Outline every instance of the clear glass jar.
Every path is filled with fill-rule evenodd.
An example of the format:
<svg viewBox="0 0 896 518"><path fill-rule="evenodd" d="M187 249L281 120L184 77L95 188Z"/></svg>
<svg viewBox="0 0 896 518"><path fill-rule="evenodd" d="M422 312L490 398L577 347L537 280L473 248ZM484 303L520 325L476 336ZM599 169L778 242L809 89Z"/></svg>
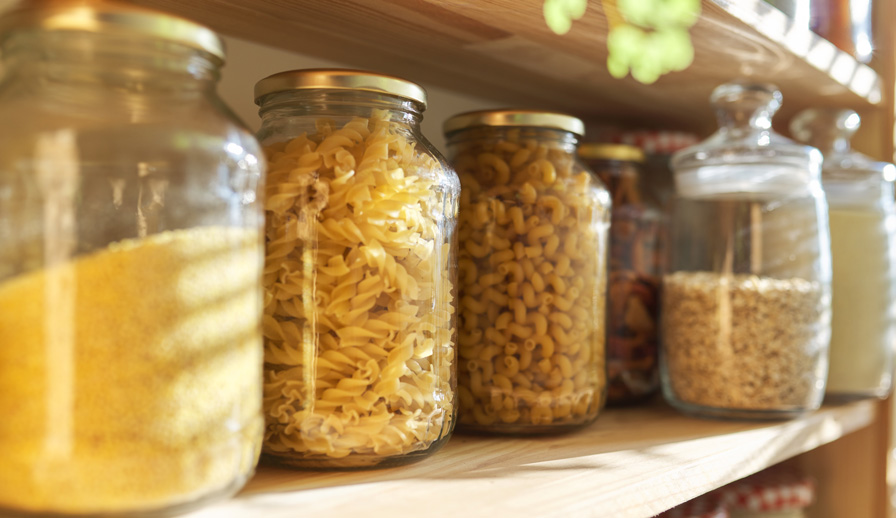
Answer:
<svg viewBox="0 0 896 518"><path fill-rule="evenodd" d="M578 154L608 188L612 202L609 257L607 327L608 404L624 404L636 402L652 395L659 387L658 343L659 323L659 288L662 262L660 244L662 217L658 209L642 196L640 172L644 162L644 154L639 148L620 144L600 144L586 143L579 147Z"/></svg>
<svg viewBox="0 0 896 518"><path fill-rule="evenodd" d="M610 210L609 194L599 180L576 156L576 144L584 129L582 122L568 115L518 110L469 112L449 118L444 124L451 162L460 176L462 188L459 217L459 356L460 425L468 430L499 433L538 433L557 432L586 424L596 418L604 403L606 390L605 327L606 264Z"/></svg>
<svg viewBox="0 0 896 518"><path fill-rule="evenodd" d="M0 458L0 509L37 515L123 515L179 512L238 490L254 470L262 438L261 395L262 209L256 200L263 170L260 145L217 97L216 86L225 53L216 34L189 21L130 6L105 3L36 2L5 16L1 38L4 74L0 88L0 300Z"/></svg>
<svg viewBox="0 0 896 518"><path fill-rule="evenodd" d="M799 145L771 131L771 117L782 101L780 93L774 86L749 83L729 83L716 88L711 97L721 128L706 141L676 154L673 160L677 193L672 223L669 273L665 274L662 291L661 372L665 397L677 408L691 414L739 418L785 418L820 407L827 371L827 353L830 334L830 305L831 263L826 200L820 184L821 153L814 148Z"/></svg>
<svg viewBox="0 0 896 518"><path fill-rule="evenodd" d="M833 268L831 340L826 398L840 400L865 397L886 397L891 389L894 363L893 348L896 343L896 259L895 253L896 211L894 207L894 183L896 168L893 164L877 162L850 149L850 139L860 125L859 115L852 110L836 109L810 109L800 113L791 122L791 131L796 138L820 149L824 156L822 183L828 201Z"/></svg>
<svg viewBox="0 0 896 518"><path fill-rule="evenodd" d="M299 70L279 73L257 82L255 92L263 123L259 135L267 156L265 302L264 315L265 351L264 409L267 421L263 453L272 460L297 467L349 469L390 466L418 460L436 451L447 441L455 422L455 374L456 220L459 186L457 176L419 130L427 96L420 86L398 78L353 70Z"/></svg>

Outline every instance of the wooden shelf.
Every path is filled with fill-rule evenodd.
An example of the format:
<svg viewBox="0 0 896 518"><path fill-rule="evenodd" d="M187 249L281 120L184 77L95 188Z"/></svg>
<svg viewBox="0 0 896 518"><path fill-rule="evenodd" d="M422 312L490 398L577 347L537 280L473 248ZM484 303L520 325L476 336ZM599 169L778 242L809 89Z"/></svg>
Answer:
<svg viewBox="0 0 896 518"><path fill-rule="evenodd" d="M236 498L189 515L185 518L282 518L297 516L334 517L355 516L391 518L404 514L425 517L491 517L496 516L535 517L581 515L646 518L703 493L868 426L875 419L876 401L863 401L841 406L828 406L808 416L785 422L753 423L700 420L685 417L661 403L639 408L606 410L591 427L558 437L520 438L495 438L455 435L441 451L416 464L383 470L339 473L307 472L264 466Z"/></svg>
<svg viewBox="0 0 896 518"><path fill-rule="evenodd" d="M354 66L400 75L430 85L445 87L492 100L497 104L562 109L590 119L634 124L667 125L704 131L714 126L706 100L715 85L742 76L777 82L786 98L784 117L798 109L815 105L838 105L868 112L881 102L880 79L871 68L864 66L805 28L795 27L784 14L760 0L703 0L701 19L691 31L696 51L694 64L684 72L669 74L650 87L629 79L617 80L608 75L605 65L608 23L599 1L590 1L587 13L564 37L551 33L541 15L542 0L309 0L299 2L211 0L131 0L200 21L225 34Z"/></svg>

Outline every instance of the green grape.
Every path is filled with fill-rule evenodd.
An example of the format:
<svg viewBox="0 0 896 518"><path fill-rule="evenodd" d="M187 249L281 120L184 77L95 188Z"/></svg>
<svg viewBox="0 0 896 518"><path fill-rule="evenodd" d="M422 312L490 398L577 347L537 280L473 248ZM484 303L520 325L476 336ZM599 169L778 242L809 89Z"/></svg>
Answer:
<svg viewBox="0 0 896 518"><path fill-rule="evenodd" d="M611 28L607 41L608 55L624 62L629 63L641 53L647 39L647 34L642 30L637 27L630 25L624 24Z"/></svg>
<svg viewBox="0 0 896 518"><path fill-rule="evenodd" d="M587 0L544 0L543 9L543 13L546 23L551 30L557 34L561 35L565 34L571 29L572 21L579 19L584 15L587 5Z"/></svg>
<svg viewBox="0 0 896 518"><path fill-rule="evenodd" d="M653 11L656 7L657 0L617 0L616 7L618 11L628 22L644 27L652 27L651 23L653 16Z"/></svg>
<svg viewBox="0 0 896 518"><path fill-rule="evenodd" d="M569 15L574 21L582 18L586 11L588 0L553 0L562 4Z"/></svg>
<svg viewBox="0 0 896 518"><path fill-rule="evenodd" d="M663 66L666 70L677 71L683 70L689 66L692 62L694 57L694 50L688 33L685 29L679 28L664 28L654 31L650 36L650 42L647 44L657 49L661 55Z"/></svg>
<svg viewBox="0 0 896 518"><path fill-rule="evenodd" d="M549 28L555 33L559 35L566 34L571 28L572 20L561 3L556 0L545 0L543 6L543 13L545 21Z"/></svg>
<svg viewBox="0 0 896 518"><path fill-rule="evenodd" d="M628 62L621 59L613 55L608 55L607 60L607 69L611 76L617 79L622 79L628 74L629 70Z"/></svg>
<svg viewBox="0 0 896 518"><path fill-rule="evenodd" d="M701 0L665 0L665 18L677 21L674 25L684 28L688 28L694 25L699 18L701 10Z"/></svg>
<svg viewBox="0 0 896 518"><path fill-rule="evenodd" d="M636 58L631 63L631 72L633 77L640 82L647 84L653 83L664 73L668 71L664 64L664 51L663 47L656 45L656 41L652 36L645 39L641 51Z"/></svg>

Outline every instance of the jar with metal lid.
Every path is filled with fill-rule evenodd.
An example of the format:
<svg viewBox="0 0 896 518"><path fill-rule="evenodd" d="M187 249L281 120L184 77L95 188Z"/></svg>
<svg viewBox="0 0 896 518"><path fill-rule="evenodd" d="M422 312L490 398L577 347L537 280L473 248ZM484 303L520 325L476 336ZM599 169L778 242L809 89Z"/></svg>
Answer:
<svg viewBox="0 0 896 518"><path fill-rule="evenodd" d="M608 281L607 338L608 404L622 404L636 402L653 394L659 386L658 345L659 321L659 285L662 265L660 242L662 218L658 209L642 196L640 185L640 170L644 160L644 153L638 148L621 144L584 143L579 147L578 154L608 188L612 202L609 254Z"/></svg>
<svg viewBox="0 0 896 518"><path fill-rule="evenodd" d="M266 242L264 329L265 343L264 412L267 419L263 455L278 462L298 467L347 469L389 466L418 460L438 450L447 440L455 423L455 309L456 285L455 232L459 185L456 174L419 131L427 96L420 86L400 78L356 70L314 69L282 72L258 81L254 92L263 122L259 133L269 164L265 202Z"/></svg>
<svg viewBox="0 0 896 518"><path fill-rule="evenodd" d="M782 101L780 92L771 85L737 82L718 86L711 97L721 128L706 141L676 154L673 160L677 193L672 221L669 270L664 276L662 296L661 372L665 397L678 409L692 414L736 418L786 418L820 407L827 371L827 353L830 334L830 305L831 265L827 207L820 183L821 154L817 149L797 144L771 130L771 117Z"/></svg>
<svg viewBox="0 0 896 518"><path fill-rule="evenodd" d="M875 161L850 149L850 139L860 125L858 113L847 109L810 109L800 113L790 123L791 130L796 138L820 149L824 156L822 183L828 202L833 267L831 340L826 398L839 400L866 397L885 397L890 393L894 365L893 348L896 343L896 260L894 242L896 227L896 211L894 207L894 183L896 168L893 164Z"/></svg>
<svg viewBox="0 0 896 518"><path fill-rule="evenodd" d="M0 285L0 458L0 509L32 515L124 515L180 512L239 490L255 468L262 437L261 396L261 290L263 213L257 198L264 168L259 144L218 98L215 89L224 57L222 42L212 31L186 20L121 3L30 2L0 18L0 43L4 73L0 87Z"/></svg>
<svg viewBox="0 0 896 518"><path fill-rule="evenodd" d="M522 110L499 110L461 113L444 122L450 161L460 176L462 188L459 217L459 375L460 425L468 430L498 433L552 433L587 424L596 418L604 403L606 388L605 353L605 295L610 197L601 182L576 156L576 145L585 128L580 120L564 114Z"/></svg>

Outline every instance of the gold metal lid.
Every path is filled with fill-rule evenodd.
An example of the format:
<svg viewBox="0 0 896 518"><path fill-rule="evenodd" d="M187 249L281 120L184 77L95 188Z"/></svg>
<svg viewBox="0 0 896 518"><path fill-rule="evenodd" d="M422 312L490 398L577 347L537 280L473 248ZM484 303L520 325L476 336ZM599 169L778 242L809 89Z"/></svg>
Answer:
<svg viewBox="0 0 896 518"><path fill-rule="evenodd" d="M216 33L205 27L189 20L147 8L104 0L44 0L25 2L19 7L5 14L0 22L0 34L23 28L35 28L46 31L63 31L100 33L131 36L144 35L182 44L195 49L204 51L223 61L225 57L224 43Z"/></svg>
<svg viewBox="0 0 896 518"><path fill-rule="evenodd" d="M398 77L366 71L347 69L303 69L280 72L264 78L257 82L254 89L255 103L260 104L260 99L269 94L286 91L297 90L323 89L338 90L357 90L389 94L421 103L426 107L426 91L418 84Z"/></svg>
<svg viewBox="0 0 896 518"><path fill-rule="evenodd" d="M584 143L579 146L578 151L578 155L582 158L588 160L612 160L634 162L641 163L645 161L645 154L640 148L624 144L600 143Z"/></svg>
<svg viewBox="0 0 896 518"><path fill-rule="evenodd" d="M446 135L461 130L476 127L492 127L499 126L503 127L520 126L556 129L570 132L582 137L585 132L584 123L578 118L561 113L519 109L504 109L500 110L485 110L462 113L454 116L446 120L443 125L443 130Z"/></svg>

